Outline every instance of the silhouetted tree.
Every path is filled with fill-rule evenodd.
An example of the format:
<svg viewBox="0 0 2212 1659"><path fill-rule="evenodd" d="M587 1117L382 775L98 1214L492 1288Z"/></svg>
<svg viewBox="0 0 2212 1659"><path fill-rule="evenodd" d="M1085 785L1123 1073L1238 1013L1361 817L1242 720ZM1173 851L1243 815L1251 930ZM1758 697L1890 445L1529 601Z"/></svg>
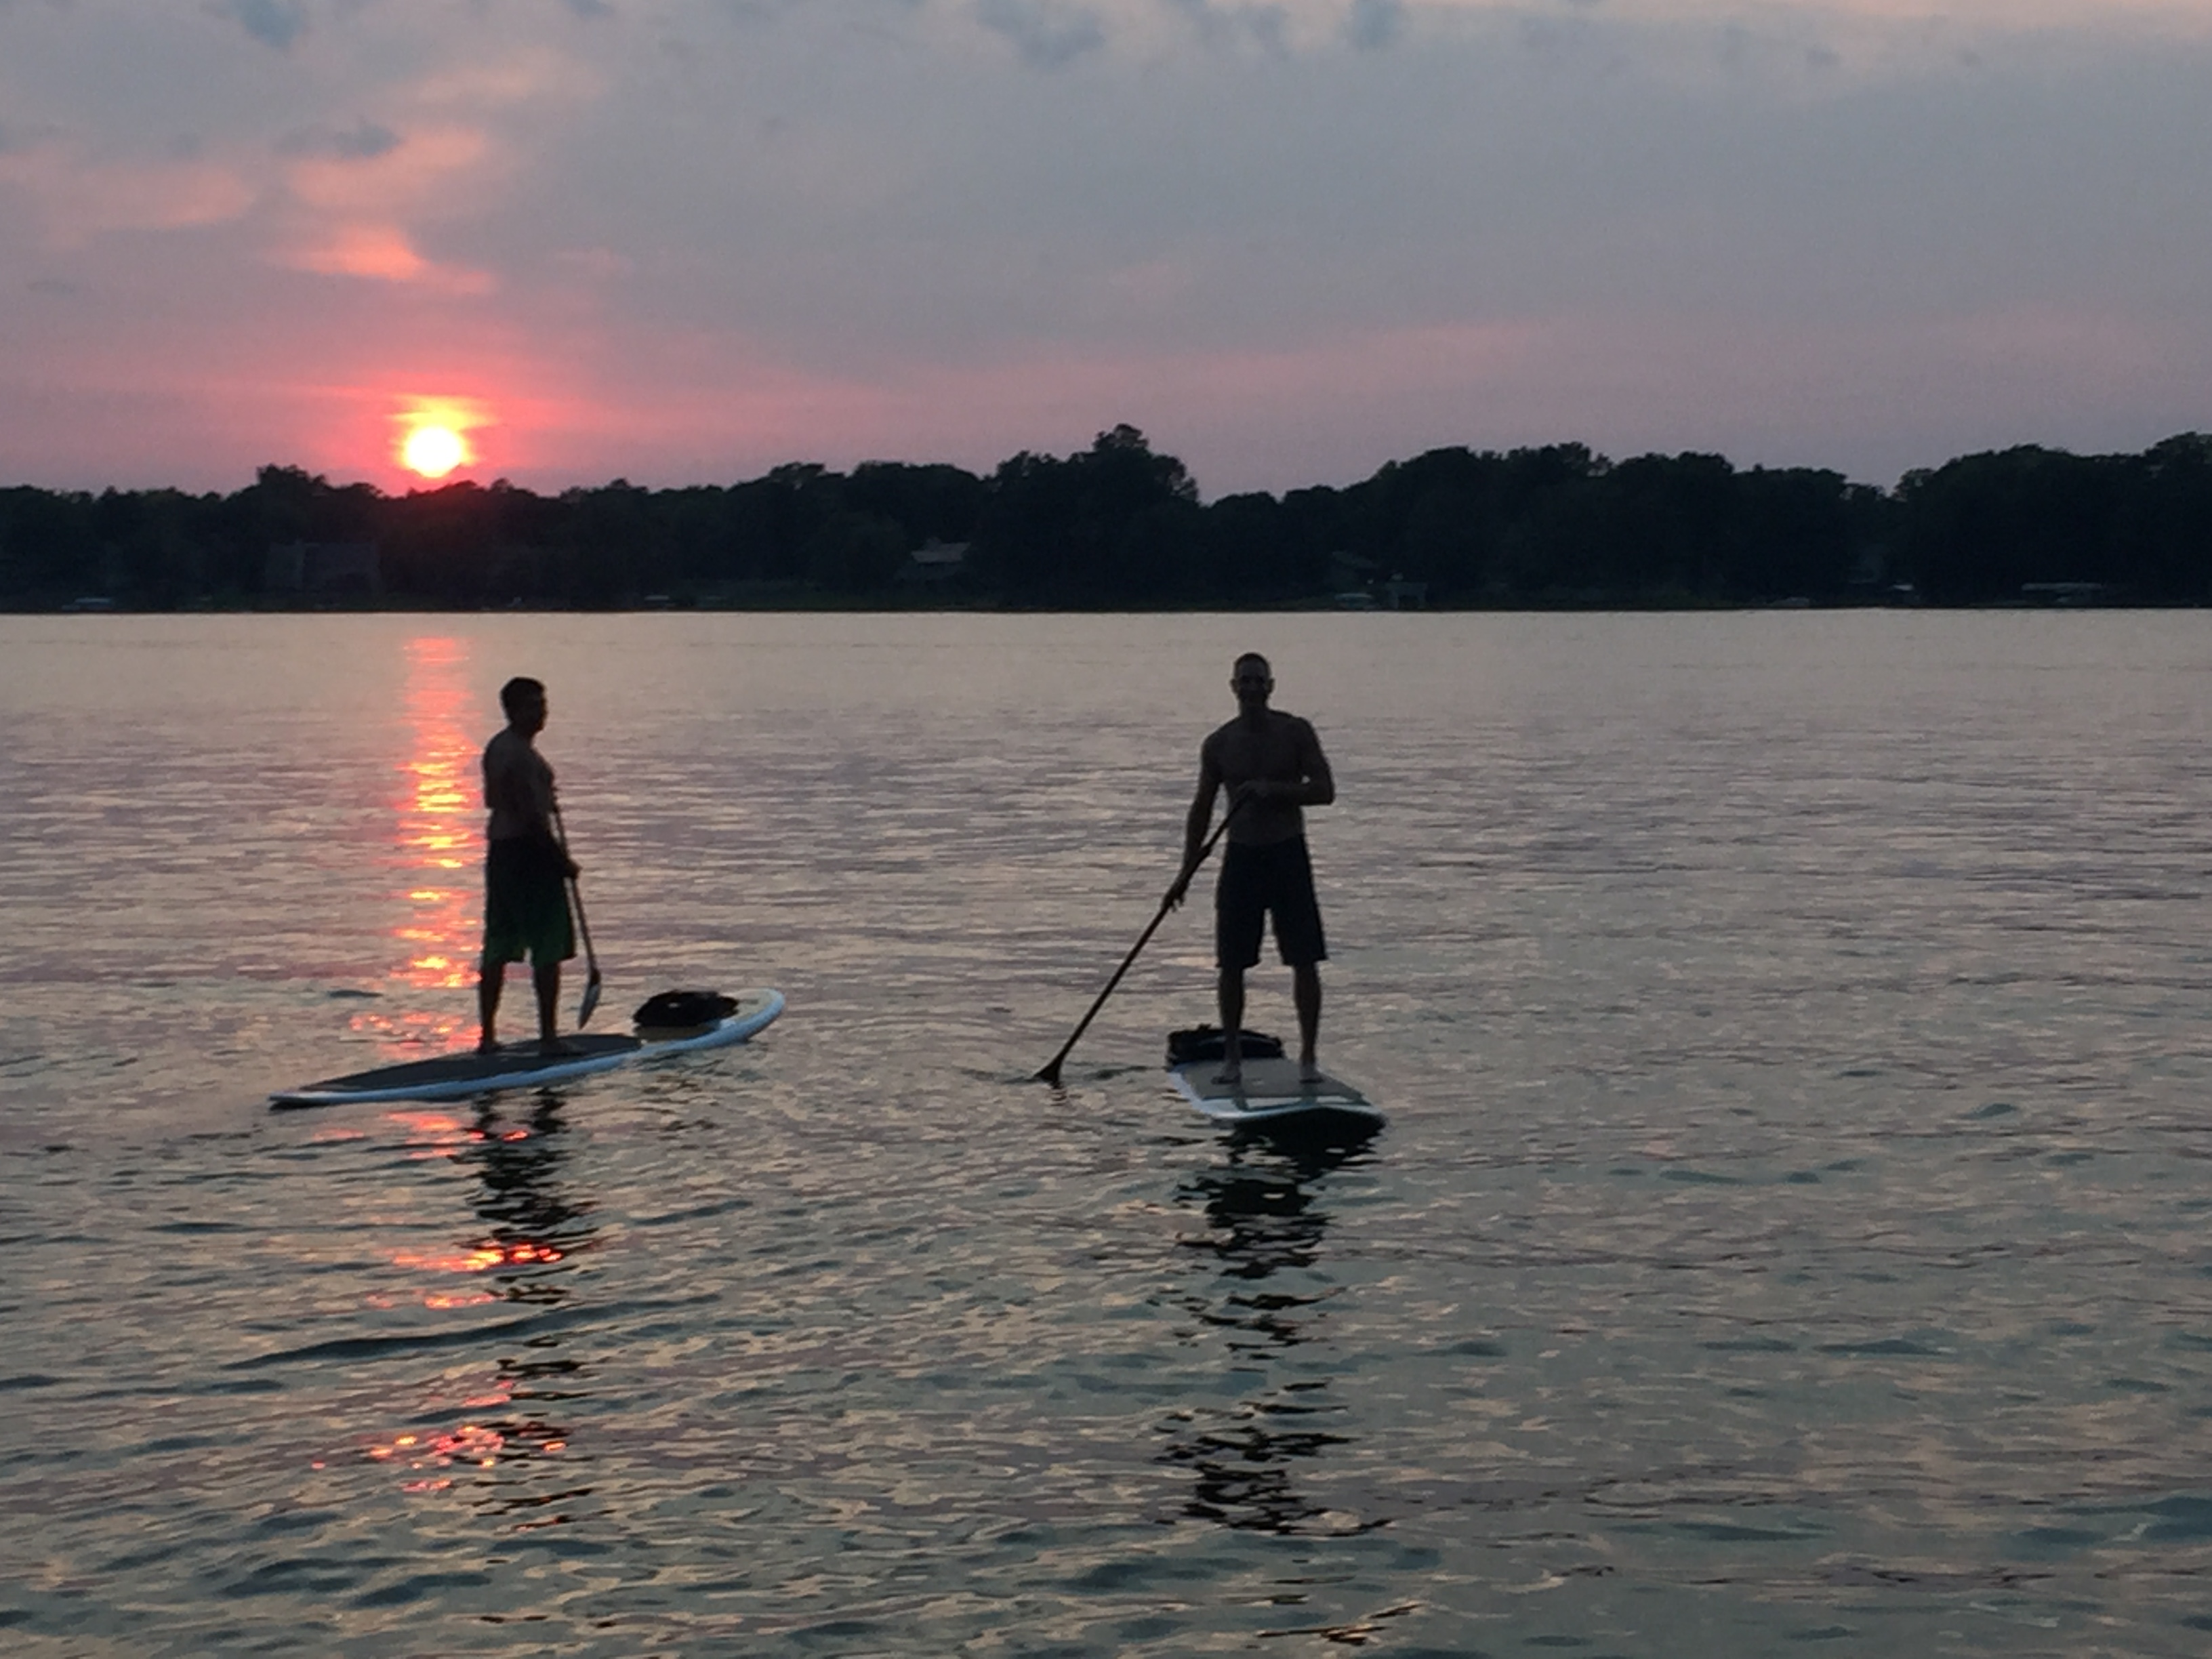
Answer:
<svg viewBox="0 0 2212 1659"><path fill-rule="evenodd" d="M1089 451L1063 459L1024 452L1002 465L993 476L977 527L974 558L981 579L1019 602L1121 603L1180 596L1195 588L1199 574L1193 567L1197 489L1180 459L1154 453L1140 431L1124 423L1098 435Z"/></svg>
<svg viewBox="0 0 2212 1659"><path fill-rule="evenodd" d="M1974 603L2016 597L2026 583L2102 581L2111 574L2113 526L2127 479L2128 466L2117 457L2079 457L2033 446L1959 458L1935 471L1907 473L1898 491L1906 561L1928 597L1939 604Z"/></svg>
<svg viewBox="0 0 2212 1659"><path fill-rule="evenodd" d="M2138 454L2083 457L2031 447L1968 456L1906 476L1889 494L1816 469L1739 470L1717 454L1644 455L1616 464L1578 444L1491 453L1449 447L1394 462L1349 487L1237 494L1203 507L1186 467L1123 424L1065 458L1022 452L982 478L952 465L869 461L846 473L793 462L747 482L653 490L623 481L545 497L507 483L458 483L393 496L288 465L268 465L233 495L0 489L0 602L44 605L96 593L142 607L258 599L270 547L292 541L378 543L387 595L459 607L527 602L608 606L665 592L679 598L810 588L854 598L897 592L908 551L930 538L973 544L965 596L1073 606L1313 604L1346 579L1336 555L1376 575L1426 582L1431 604L1618 605L1864 599L1908 579L1937 603L2016 601L2024 584L2087 582L2144 602L2212 604L2212 437L2184 433Z"/></svg>

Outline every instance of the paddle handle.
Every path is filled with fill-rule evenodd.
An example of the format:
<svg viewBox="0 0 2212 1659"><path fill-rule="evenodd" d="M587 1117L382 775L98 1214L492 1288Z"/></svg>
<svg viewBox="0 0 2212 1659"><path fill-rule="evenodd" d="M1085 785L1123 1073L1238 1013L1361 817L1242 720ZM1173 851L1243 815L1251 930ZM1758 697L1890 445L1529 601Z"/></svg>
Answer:
<svg viewBox="0 0 2212 1659"><path fill-rule="evenodd" d="M1174 896L1164 898L1155 915L1066 1040L1049 1062L1036 1074L1036 1079L1057 1087L1063 1062L1176 902ZM1178 892L1203 863L1244 803L1244 797L1234 799L1222 819L1179 875L1171 894Z"/></svg>

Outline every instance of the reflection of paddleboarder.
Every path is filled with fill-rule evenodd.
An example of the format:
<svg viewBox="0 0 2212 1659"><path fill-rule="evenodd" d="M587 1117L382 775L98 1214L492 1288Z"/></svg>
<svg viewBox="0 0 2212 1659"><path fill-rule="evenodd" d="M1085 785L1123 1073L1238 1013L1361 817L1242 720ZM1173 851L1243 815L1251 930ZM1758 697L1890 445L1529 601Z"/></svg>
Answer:
<svg viewBox="0 0 2212 1659"><path fill-rule="evenodd" d="M1256 652L1237 658L1231 683L1240 713L1203 740L1198 787L1187 819L1184 870L1168 894L1169 903L1180 903L1202 853L1217 791L1227 787L1232 811L1216 896L1219 1018L1225 1034L1223 1082L1240 1079L1244 971L1257 963L1265 920L1272 915L1279 956L1292 970L1299 1030L1301 1076L1310 1081L1320 1077L1316 1053L1322 998L1318 964L1328 954L1304 839L1302 807L1329 805L1334 799L1334 778L1310 722L1267 707L1273 685L1269 664Z"/></svg>
<svg viewBox="0 0 2212 1659"><path fill-rule="evenodd" d="M1193 1176L1176 1194L1184 1205L1202 1204L1206 1230L1178 1243L1211 1261L1219 1275L1193 1287L1184 1305L1225 1343L1237 1385L1231 1395L1189 1403L1170 1418L1162 1462L1189 1470L1194 1486L1182 1508L1186 1515L1240 1530L1279 1534L1366 1530L1378 1522L1363 1520L1346 1525L1344 1510L1310 1490L1328 1477L1328 1462L1352 1441L1352 1413L1312 1364L1297 1361L1294 1351L1311 1340L1337 1291L1319 1265L1331 1216L1322 1188L1328 1174L1346 1160L1340 1149L1294 1158L1253 1157L1232 1146L1224 1162Z"/></svg>
<svg viewBox="0 0 2212 1659"><path fill-rule="evenodd" d="M506 963L528 957L532 965L539 1020L540 1048L546 1054L562 1052L556 1028L562 962L576 954L565 882L578 872L555 831L555 774L533 745L548 717L546 689L535 678L517 677L501 688L501 702L510 723L489 740L483 757L485 802L488 808L485 921L479 989L482 1051L492 1049Z"/></svg>

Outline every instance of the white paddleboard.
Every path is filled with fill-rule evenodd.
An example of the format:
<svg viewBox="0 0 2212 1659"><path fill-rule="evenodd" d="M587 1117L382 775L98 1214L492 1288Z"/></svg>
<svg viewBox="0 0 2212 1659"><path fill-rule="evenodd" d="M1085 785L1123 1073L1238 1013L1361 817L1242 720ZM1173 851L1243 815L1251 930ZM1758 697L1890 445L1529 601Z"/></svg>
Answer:
<svg viewBox="0 0 2212 1659"><path fill-rule="evenodd" d="M1346 1127L1373 1129L1386 1121L1383 1113L1349 1083L1326 1075L1310 1082L1301 1081L1297 1061L1287 1057L1251 1058L1243 1062L1241 1083L1233 1086L1218 1081L1224 1063L1218 1059L1200 1060L1169 1068L1169 1078L1176 1089L1211 1121L1225 1125L1322 1126L1334 1122Z"/></svg>
<svg viewBox="0 0 2212 1659"><path fill-rule="evenodd" d="M571 1035L562 1040L573 1053L549 1056L539 1054L535 1041L504 1045L489 1055L471 1050L328 1079L270 1095L270 1104L279 1108L460 1099L501 1089L537 1086L606 1071L632 1061L726 1046L744 1041L775 1020L785 1008L785 997L774 988L739 992L735 1012L707 1025L667 1030L641 1030L635 1035Z"/></svg>

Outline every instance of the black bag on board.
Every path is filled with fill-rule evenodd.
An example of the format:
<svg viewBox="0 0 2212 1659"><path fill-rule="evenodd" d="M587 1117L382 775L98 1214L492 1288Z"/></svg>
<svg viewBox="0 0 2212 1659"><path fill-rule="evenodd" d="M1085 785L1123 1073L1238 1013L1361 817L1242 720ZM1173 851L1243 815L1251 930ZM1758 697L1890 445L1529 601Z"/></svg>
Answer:
<svg viewBox="0 0 2212 1659"><path fill-rule="evenodd" d="M1211 1024L1169 1033L1167 1063L1170 1067L1195 1062L1225 1059L1224 1032ZM1240 1033L1240 1057L1245 1059L1282 1058L1285 1049L1280 1039L1247 1029Z"/></svg>
<svg viewBox="0 0 2212 1659"><path fill-rule="evenodd" d="M734 1013L738 1006L736 1000L716 992L675 989L657 994L638 1007L633 1018L636 1025L650 1028L684 1028L708 1025Z"/></svg>

